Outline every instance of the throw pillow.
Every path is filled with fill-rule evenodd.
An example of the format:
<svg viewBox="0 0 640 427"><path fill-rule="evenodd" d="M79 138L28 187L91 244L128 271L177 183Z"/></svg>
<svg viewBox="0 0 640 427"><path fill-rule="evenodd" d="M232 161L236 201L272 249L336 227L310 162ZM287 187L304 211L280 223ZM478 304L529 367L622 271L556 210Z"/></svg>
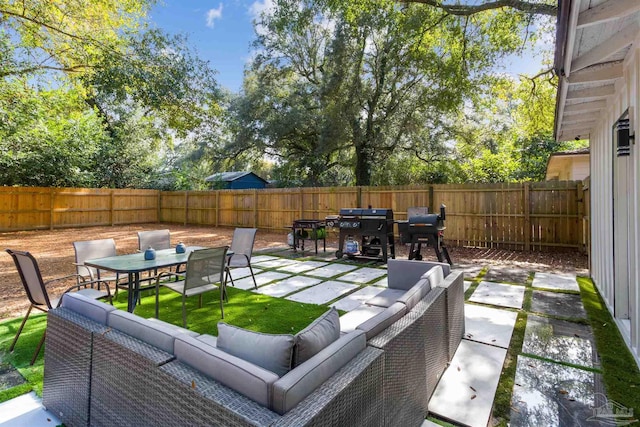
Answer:
<svg viewBox="0 0 640 427"><path fill-rule="evenodd" d="M255 332L219 322L218 327L217 348L225 352L257 365L274 373L279 376L282 376L291 370L292 355L295 339L293 335L287 334L267 334Z"/></svg>
<svg viewBox="0 0 640 427"><path fill-rule="evenodd" d="M293 355L293 367L296 367L312 357L340 337L340 324L338 312L335 308L331 309L315 320L311 324L296 335L296 343Z"/></svg>

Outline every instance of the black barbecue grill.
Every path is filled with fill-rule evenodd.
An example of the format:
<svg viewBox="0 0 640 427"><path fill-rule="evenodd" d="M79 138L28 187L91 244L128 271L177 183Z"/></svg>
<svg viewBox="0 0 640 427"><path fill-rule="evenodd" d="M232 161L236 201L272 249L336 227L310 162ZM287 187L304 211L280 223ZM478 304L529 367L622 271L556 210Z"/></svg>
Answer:
<svg viewBox="0 0 640 427"><path fill-rule="evenodd" d="M445 258L450 265L452 264L448 251L443 241L443 237L445 228L444 223L446 217L445 210L445 205L441 205L440 210L440 214L428 214L428 207L412 207L407 209L407 221L398 221L401 243L405 244L410 243L409 259L422 260L421 249L422 245L433 247L439 261L443 262Z"/></svg>
<svg viewBox="0 0 640 427"><path fill-rule="evenodd" d="M393 212L391 209L353 208L351 209L341 209L337 218L332 218L332 222L337 225L340 231L339 240L339 248L336 252L336 258L342 258L344 254L351 258L358 257L367 257L380 258L386 263L390 252L391 258L395 258L395 250L393 228L394 223L393 216ZM358 252L349 252L345 251L345 241L350 238L355 239L358 243Z"/></svg>

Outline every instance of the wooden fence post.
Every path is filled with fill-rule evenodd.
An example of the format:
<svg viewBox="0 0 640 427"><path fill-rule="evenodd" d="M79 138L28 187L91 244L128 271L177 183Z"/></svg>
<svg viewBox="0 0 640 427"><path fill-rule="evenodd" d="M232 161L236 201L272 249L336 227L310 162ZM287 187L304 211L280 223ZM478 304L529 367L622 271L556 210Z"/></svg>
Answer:
<svg viewBox="0 0 640 427"><path fill-rule="evenodd" d="M525 251L531 251L531 231L530 208L530 189L529 182L524 182L523 185L524 221L524 237L523 235L524 243L524 247Z"/></svg>
<svg viewBox="0 0 640 427"><path fill-rule="evenodd" d="M258 218L258 194L257 189L253 189L254 197L253 203L254 205L253 214L253 228L257 228Z"/></svg>
<svg viewBox="0 0 640 427"><path fill-rule="evenodd" d="M429 201L428 205L430 214L431 213L436 213L435 210L434 190L434 189L433 185L429 185L428 188L428 193Z"/></svg>
<svg viewBox="0 0 640 427"><path fill-rule="evenodd" d="M303 189L301 186L299 189L299 219L304 219L304 194Z"/></svg>
<svg viewBox="0 0 640 427"><path fill-rule="evenodd" d="M186 226L188 221L187 222L188 216L188 191L185 191L185 197L184 216L184 226Z"/></svg>
<svg viewBox="0 0 640 427"><path fill-rule="evenodd" d="M50 230L54 230L54 222L55 196L55 192L54 188L51 188L50 191Z"/></svg>
<svg viewBox="0 0 640 427"><path fill-rule="evenodd" d="M578 240L579 250L580 254L585 252L586 245L585 245L583 220L584 214L584 192L583 185L582 181L578 181L576 188L577 214L578 218L577 217Z"/></svg>
<svg viewBox="0 0 640 427"><path fill-rule="evenodd" d="M220 191L218 190L215 191L216 196L216 200L215 219L215 226L217 227L219 226L220 206Z"/></svg>
<svg viewBox="0 0 640 427"><path fill-rule="evenodd" d="M114 226L114 208L115 202L114 204L115 196L113 188L110 192L110 213L109 211L110 219L110 225L113 226Z"/></svg>

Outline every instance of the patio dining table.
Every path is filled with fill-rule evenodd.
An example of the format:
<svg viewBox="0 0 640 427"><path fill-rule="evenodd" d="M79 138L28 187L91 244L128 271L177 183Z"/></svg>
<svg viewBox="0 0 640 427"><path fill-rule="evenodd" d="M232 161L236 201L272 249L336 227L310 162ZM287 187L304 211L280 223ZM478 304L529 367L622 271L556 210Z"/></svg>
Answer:
<svg viewBox="0 0 640 427"><path fill-rule="evenodd" d="M155 251L155 259L150 260L146 260L144 252L87 260L83 263L88 266L121 274L128 274L128 293L127 310L132 313L139 297L140 281L140 273L157 269L175 266L186 263L189 255L193 250L202 249L204 247L196 246L187 246L185 253L177 253L175 248L165 249Z"/></svg>

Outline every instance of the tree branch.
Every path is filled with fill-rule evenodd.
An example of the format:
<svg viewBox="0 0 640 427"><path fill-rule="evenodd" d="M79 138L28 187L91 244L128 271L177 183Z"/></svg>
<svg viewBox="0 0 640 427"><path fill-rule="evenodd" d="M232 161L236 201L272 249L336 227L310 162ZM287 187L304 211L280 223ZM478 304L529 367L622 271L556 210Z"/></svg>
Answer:
<svg viewBox="0 0 640 427"><path fill-rule="evenodd" d="M531 3L527 1L519 0L498 0L492 1L478 5L452 4L446 4L441 0L401 0L406 3L416 3L429 5L443 10L452 15L461 16L468 16L489 10L505 8L512 8L521 12L532 14L538 14L552 16L557 16L557 6L546 4Z"/></svg>

